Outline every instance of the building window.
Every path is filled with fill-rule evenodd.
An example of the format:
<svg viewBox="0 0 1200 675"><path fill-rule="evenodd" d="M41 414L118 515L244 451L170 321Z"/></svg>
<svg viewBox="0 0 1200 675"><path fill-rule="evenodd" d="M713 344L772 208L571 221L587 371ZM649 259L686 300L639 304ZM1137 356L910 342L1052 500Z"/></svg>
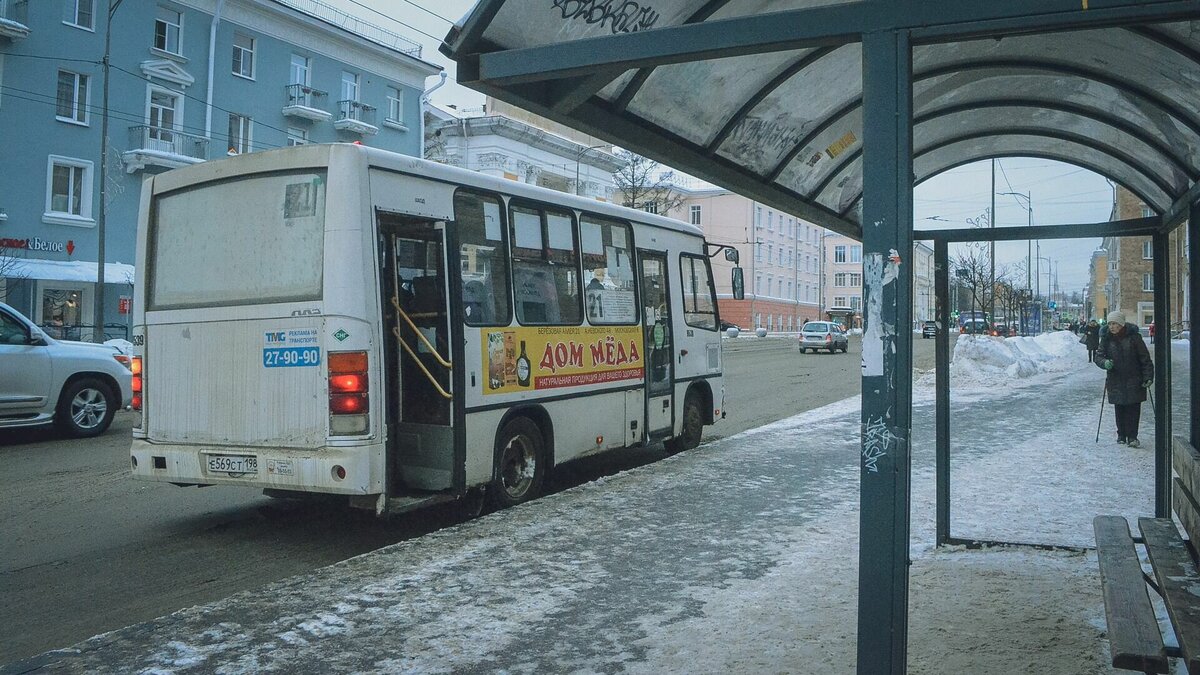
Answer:
<svg viewBox="0 0 1200 675"><path fill-rule="evenodd" d="M849 298L850 302L850 308L856 312L860 311L861 307L861 296L852 296Z"/></svg>
<svg viewBox="0 0 1200 675"><path fill-rule="evenodd" d="M255 39L235 32L233 43L232 60L232 71L234 75L254 80L254 61Z"/></svg>
<svg viewBox="0 0 1200 675"><path fill-rule="evenodd" d="M755 223L756 229L761 229L763 225L762 221L763 211L762 206L756 206L755 209Z"/></svg>
<svg viewBox="0 0 1200 675"><path fill-rule="evenodd" d="M784 249L782 245L778 252L778 264L782 266L784 263Z"/></svg>
<svg viewBox="0 0 1200 675"><path fill-rule="evenodd" d="M89 91L89 77L81 74L59 70L58 75L56 110L56 120L86 125L88 121L87 116L87 106Z"/></svg>
<svg viewBox="0 0 1200 675"><path fill-rule="evenodd" d="M835 296L833 306L836 307L847 307L847 300L846 296Z"/></svg>
<svg viewBox="0 0 1200 675"><path fill-rule="evenodd" d="M843 263L847 262L847 247L844 245L834 245L834 263Z"/></svg>
<svg viewBox="0 0 1200 675"><path fill-rule="evenodd" d="M1153 292L1154 288L1153 283L1153 273L1143 273L1143 292Z"/></svg>
<svg viewBox="0 0 1200 675"><path fill-rule="evenodd" d="M778 282L778 292L776 297L785 298L784 291L784 282L781 278Z"/></svg>
<svg viewBox="0 0 1200 675"><path fill-rule="evenodd" d="M67 5L67 16L64 22L70 25L89 30L94 30L94 6L95 0L68 0Z"/></svg>
<svg viewBox="0 0 1200 675"><path fill-rule="evenodd" d="M861 245L854 245L850 247L850 262L855 263L861 262L862 249Z"/></svg>
<svg viewBox="0 0 1200 675"><path fill-rule="evenodd" d="M148 116L148 139L151 149L174 152L175 142L175 136L174 132L177 128L177 121L179 117L180 97L166 90L151 88L149 93Z"/></svg>
<svg viewBox="0 0 1200 675"><path fill-rule="evenodd" d="M310 83L310 58L292 53L291 57L289 73L289 84L298 84L308 86Z"/></svg>
<svg viewBox="0 0 1200 675"><path fill-rule="evenodd" d="M398 87L388 87L387 90L387 121L393 122L398 124L402 123L403 117L403 93Z"/></svg>
<svg viewBox="0 0 1200 675"><path fill-rule="evenodd" d="M787 285L788 291L787 289L787 294L785 297L789 299L795 299L794 292L794 285L792 281L789 281Z"/></svg>
<svg viewBox="0 0 1200 675"><path fill-rule="evenodd" d="M46 198L46 215L51 217L66 218L68 223L73 220L91 220L92 169L94 164L90 161L52 155L48 159L48 182ZM60 220L53 220L50 222L63 222Z"/></svg>
<svg viewBox="0 0 1200 675"><path fill-rule="evenodd" d="M248 117L235 114L230 114L229 118L228 135L228 145L230 154L243 154L251 151L252 120Z"/></svg>
<svg viewBox="0 0 1200 675"><path fill-rule="evenodd" d="M767 255L766 257L768 262L774 261L774 253L773 244L769 243L767 245Z"/></svg>
<svg viewBox="0 0 1200 675"><path fill-rule="evenodd" d="M359 74L343 71L341 75L341 100L358 102L359 98Z"/></svg>
<svg viewBox="0 0 1200 675"><path fill-rule="evenodd" d="M154 37L154 47L159 50L177 55L181 54L181 37L182 15L178 12L159 5L156 15Z"/></svg>
<svg viewBox="0 0 1200 675"><path fill-rule="evenodd" d="M836 273L834 276L834 287L847 287L848 273Z"/></svg>
<svg viewBox="0 0 1200 675"><path fill-rule="evenodd" d="M768 231L774 231L774 212L769 210L767 217L767 227Z"/></svg>
<svg viewBox="0 0 1200 675"><path fill-rule="evenodd" d="M641 206L641 210L653 214L658 214L658 204L653 201L646 201Z"/></svg>
<svg viewBox="0 0 1200 675"><path fill-rule="evenodd" d="M689 208L689 223L696 226L701 226L701 216L702 210L700 205L691 205Z"/></svg>
<svg viewBox="0 0 1200 675"><path fill-rule="evenodd" d="M1153 259L1153 246L1152 241L1147 240L1142 243L1142 259L1149 260Z"/></svg>
<svg viewBox="0 0 1200 675"><path fill-rule="evenodd" d="M862 275L857 273L850 273L848 281L851 287L861 287L862 283Z"/></svg>
<svg viewBox="0 0 1200 675"><path fill-rule="evenodd" d="M288 127L286 143L287 147L307 144L309 142L308 135L308 131L304 129L292 127Z"/></svg>
<svg viewBox="0 0 1200 675"><path fill-rule="evenodd" d="M1150 218L1155 216L1154 211L1149 207L1143 204L1141 208L1141 216L1144 218Z"/></svg>

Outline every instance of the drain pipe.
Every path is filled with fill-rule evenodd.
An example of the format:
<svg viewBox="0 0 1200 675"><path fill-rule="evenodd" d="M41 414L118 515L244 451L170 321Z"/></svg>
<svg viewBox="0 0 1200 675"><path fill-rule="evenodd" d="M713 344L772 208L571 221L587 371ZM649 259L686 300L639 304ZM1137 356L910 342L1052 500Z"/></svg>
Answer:
<svg viewBox="0 0 1200 675"><path fill-rule="evenodd" d="M444 70L439 73L440 77L439 81L431 87L423 92L419 100L419 131L420 131L419 144L420 158L425 159L425 105L429 103L431 94L446 83L448 75Z"/></svg>
<svg viewBox="0 0 1200 675"><path fill-rule="evenodd" d="M205 119L205 138L212 140L212 120L215 54L217 31L223 7L225 0L217 0L214 14L210 29L207 72L206 112Z"/></svg>

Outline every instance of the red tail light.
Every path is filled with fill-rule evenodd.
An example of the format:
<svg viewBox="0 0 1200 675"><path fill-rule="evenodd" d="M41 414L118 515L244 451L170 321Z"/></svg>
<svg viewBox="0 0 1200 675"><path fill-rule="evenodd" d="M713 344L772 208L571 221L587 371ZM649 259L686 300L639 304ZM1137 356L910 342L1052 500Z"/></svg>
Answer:
<svg viewBox="0 0 1200 675"><path fill-rule="evenodd" d="M366 351L334 352L328 354L328 377L330 424L330 433L334 435L351 435L368 433L369 427L369 398L368 357Z"/></svg>
<svg viewBox="0 0 1200 675"><path fill-rule="evenodd" d="M137 410L142 410L144 385L143 374L143 364L142 357L138 356L133 356L130 363L130 367L132 375L132 409Z"/></svg>

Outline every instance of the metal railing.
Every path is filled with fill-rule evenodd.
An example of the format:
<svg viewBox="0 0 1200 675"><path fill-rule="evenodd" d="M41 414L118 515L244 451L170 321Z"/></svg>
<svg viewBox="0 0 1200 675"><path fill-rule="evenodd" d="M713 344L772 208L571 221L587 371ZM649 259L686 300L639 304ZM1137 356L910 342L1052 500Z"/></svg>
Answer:
<svg viewBox="0 0 1200 675"><path fill-rule="evenodd" d="M95 326L91 324L57 325L51 324L39 324L39 328L46 334L52 338L60 340L83 341L93 341L94 330ZM129 334L129 326L119 323L105 323L103 327L103 335L105 340L112 339L119 339L128 340Z"/></svg>
<svg viewBox="0 0 1200 675"><path fill-rule="evenodd" d="M279 3L334 25L373 42L408 55L421 58L422 47L419 43L351 15L319 0L275 0Z"/></svg>
<svg viewBox="0 0 1200 675"><path fill-rule="evenodd" d="M376 107L353 100L343 100L338 102L338 120L352 120L369 124L374 125Z"/></svg>
<svg viewBox="0 0 1200 675"><path fill-rule="evenodd" d="M287 106L302 106L310 108L319 108L316 104L315 99L326 97L328 93L309 86L300 84L291 84L285 86Z"/></svg>
<svg viewBox="0 0 1200 675"><path fill-rule="evenodd" d="M181 132L171 129L147 125L138 125L129 128L131 149L151 150L166 153L202 160L207 159L208 141L205 137Z"/></svg>

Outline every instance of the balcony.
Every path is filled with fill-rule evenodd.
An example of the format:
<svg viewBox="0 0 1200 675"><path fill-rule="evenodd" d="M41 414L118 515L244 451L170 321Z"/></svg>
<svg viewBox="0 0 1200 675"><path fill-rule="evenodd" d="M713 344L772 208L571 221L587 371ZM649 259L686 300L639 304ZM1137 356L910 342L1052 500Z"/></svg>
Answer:
<svg viewBox="0 0 1200 675"><path fill-rule="evenodd" d="M121 154L129 174L151 166L169 168L177 168L206 161L209 140L204 137L155 126L141 125L129 128L130 149Z"/></svg>
<svg viewBox="0 0 1200 675"><path fill-rule="evenodd" d="M0 38L6 38L13 41L27 37L30 32L28 25L28 0L0 0Z"/></svg>
<svg viewBox="0 0 1200 675"><path fill-rule="evenodd" d="M326 121L332 118L331 113L319 107L319 100L327 96L327 93L302 84L293 84L285 86L286 100L285 105L282 110L282 115L320 122Z"/></svg>
<svg viewBox="0 0 1200 675"><path fill-rule="evenodd" d="M334 124L335 129L363 135L375 135L380 129L374 125L375 107L353 100L343 100L338 102L338 116Z"/></svg>

